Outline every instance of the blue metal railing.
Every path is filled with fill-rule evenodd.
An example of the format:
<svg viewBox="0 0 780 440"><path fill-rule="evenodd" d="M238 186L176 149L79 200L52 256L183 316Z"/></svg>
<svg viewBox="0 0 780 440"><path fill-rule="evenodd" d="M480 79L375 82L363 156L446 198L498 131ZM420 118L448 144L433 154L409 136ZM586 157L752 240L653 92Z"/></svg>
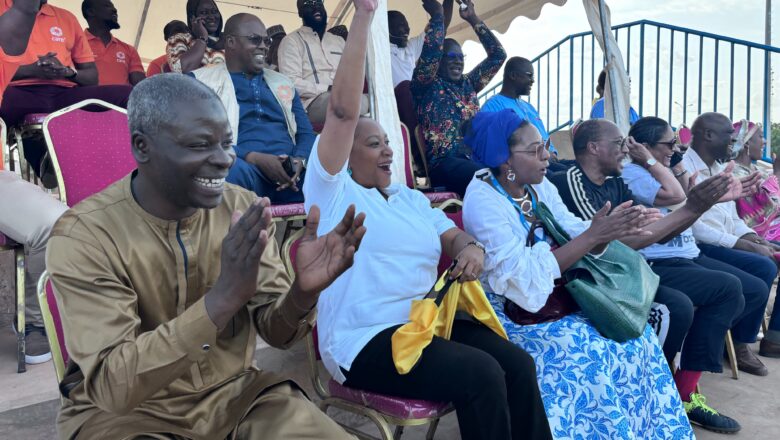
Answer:
<svg viewBox="0 0 780 440"><path fill-rule="evenodd" d="M664 118L674 126L692 122L701 112L716 111L725 114L733 120L747 119L763 123L766 139L771 128L771 81L770 62L780 67L780 48L647 20L641 20L612 27L630 77L638 78L638 84L632 84L631 101L641 115L653 115ZM578 119L588 119L595 94L596 79L604 64L604 56L590 31L567 36L532 60L536 75L536 83L528 100L536 106L550 133L565 128ZM500 91L501 83L480 94L481 103Z"/></svg>

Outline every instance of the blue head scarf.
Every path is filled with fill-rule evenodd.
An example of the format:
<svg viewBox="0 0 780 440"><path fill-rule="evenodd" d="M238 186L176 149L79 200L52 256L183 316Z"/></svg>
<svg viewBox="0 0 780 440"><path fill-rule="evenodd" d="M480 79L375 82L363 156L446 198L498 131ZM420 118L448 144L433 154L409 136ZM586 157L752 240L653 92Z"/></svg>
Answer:
<svg viewBox="0 0 780 440"><path fill-rule="evenodd" d="M480 111L471 121L471 128L464 138L464 143L471 148L474 160L490 168L494 168L507 161L510 155L508 141L512 134L522 125L523 121L515 112L509 109L504 109L497 112L490 112Z"/></svg>

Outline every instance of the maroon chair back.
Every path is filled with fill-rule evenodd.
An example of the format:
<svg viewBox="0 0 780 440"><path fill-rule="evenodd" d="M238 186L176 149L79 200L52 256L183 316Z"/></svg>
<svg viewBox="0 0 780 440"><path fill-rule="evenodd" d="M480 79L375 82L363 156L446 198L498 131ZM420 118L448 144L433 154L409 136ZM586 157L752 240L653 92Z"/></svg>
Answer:
<svg viewBox="0 0 780 440"><path fill-rule="evenodd" d="M131 151L131 141L126 112L110 104L95 100L87 100L49 115L44 123L44 132L52 161L57 172L61 198L68 206L73 206L82 200L98 192L127 175L137 167ZM104 107L108 110L96 112L87 111L82 108L87 105Z"/></svg>

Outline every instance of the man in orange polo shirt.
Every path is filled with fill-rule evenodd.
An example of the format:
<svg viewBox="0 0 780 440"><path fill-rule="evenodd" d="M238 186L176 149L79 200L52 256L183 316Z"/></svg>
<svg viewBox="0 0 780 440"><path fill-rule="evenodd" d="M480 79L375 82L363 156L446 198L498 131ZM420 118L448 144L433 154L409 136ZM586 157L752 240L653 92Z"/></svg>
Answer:
<svg viewBox="0 0 780 440"><path fill-rule="evenodd" d="M88 24L85 34L94 55L99 77L98 84L103 85L129 84L134 85L146 78L140 57L134 47L112 36L111 31L120 28L117 10L111 0L84 0L81 7L82 13Z"/></svg>
<svg viewBox="0 0 780 440"><path fill-rule="evenodd" d="M167 53L166 53L150 62L147 69L146 76L150 77L157 74L166 73L171 71L169 67L167 67L168 57ZM177 20L173 20L167 24L163 29L164 37L166 43L171 36L178 34L190 32L189 27L183 21Z"/></svg>
<svg viewBox="0 0 780 440"><path fill-rule="evenodd" d="M87 99L99 99L125 108L132 88L128 85L97 86L98 75L92 52L85 35L75 16L67 10L47 4L47 0L42 0L28 44L27 53L34 61L19 67L10 85L5 91L0 109L0 117L10 126L20 122L27 113L49 113ZM46 146L41 140L31 139L25 141L25 157L40 177L44 175L41 165ZM12 7L14 0L0 0L0 15Z"/></svg>
<svg viewBox="0 0 780 440"><path fill-rule="evenodd" d="M27 252L26 263L26 285L25 328L19 330L25 332L25 347L26 363L35 364L47 361L51 356L36 295L36 282L45 268L45 247L52 227L57 219L67 208L36 186L19 178L14 172L3 171L0 159L0 232L17 242L24 244ZM20 64L32 62L25 53L41 0L15 0L12 6L0 16L0 99L7 86Z"/></svg>

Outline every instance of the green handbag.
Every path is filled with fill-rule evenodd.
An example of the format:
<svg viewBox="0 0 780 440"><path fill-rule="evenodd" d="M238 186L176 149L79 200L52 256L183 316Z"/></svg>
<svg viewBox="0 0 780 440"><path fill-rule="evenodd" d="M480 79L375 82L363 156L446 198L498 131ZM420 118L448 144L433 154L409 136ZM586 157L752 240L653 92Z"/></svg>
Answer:
<svg viewBox="0 0 780 440"><path fill-rule="evenodd" d="M598 258L586 255L564 273L565 286L586 316L603 336L621 343L642 335L647 324L648 315L659 283L659 277L654 273L641 255L619 241L613 241L608 246L604 254ZM539 203L536 212L537 220L543 223L546 230L561 247L571 239L567 232L559 225L550 211L543 203Z"/></svg>

